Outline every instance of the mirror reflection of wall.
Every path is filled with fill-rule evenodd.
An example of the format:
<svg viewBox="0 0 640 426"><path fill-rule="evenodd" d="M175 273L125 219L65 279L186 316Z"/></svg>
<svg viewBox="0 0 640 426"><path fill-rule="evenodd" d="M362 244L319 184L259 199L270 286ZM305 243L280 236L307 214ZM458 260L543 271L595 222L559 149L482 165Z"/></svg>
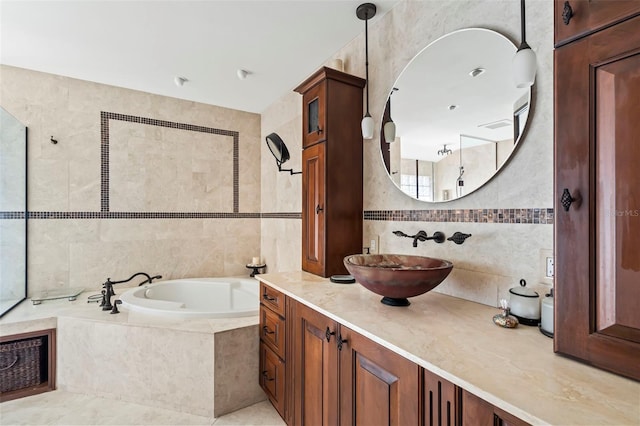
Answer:
<svg viewBox="0 0 640 426"><path fill-rule="evenodd" d="M0 106L0 316L26 298L26 192L26 144L27 128Z"/></svg>
<svg viewBox="0 0 640 426"><path fill-rule="evenodd" d="M516 89L511 76L511 64L516 48L507 38L491 30L474 28L455 31L440 38L428 46L411 61L394 84L393 96L388 99L383 121L390 116L391 106L396 127L396 140L390 144L381 139L381 152L391 180L408 195L419 200L438 202L456 199L473 192L491 179L509 159L523 134L530 108L531 89Z"/></svg>

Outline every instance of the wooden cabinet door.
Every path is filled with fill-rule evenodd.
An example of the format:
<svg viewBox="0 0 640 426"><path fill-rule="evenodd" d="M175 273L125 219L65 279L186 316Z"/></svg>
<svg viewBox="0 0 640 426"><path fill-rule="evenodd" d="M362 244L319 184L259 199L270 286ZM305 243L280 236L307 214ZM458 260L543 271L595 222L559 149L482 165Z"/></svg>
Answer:
<svg viewBox="0 0 640 426"><path fill-rule="evenodd" d="M557 202L555 220L556 285L555 310L555 350L599 367L640 380L640 313L638 309L640 297L640 249L638 244L640 226L640 16L556 49L555 54L555 194ZM575 200L565 212L562 202L565 187Z"/></svg>
<svg viewBox="0 0 640 426"><path fill-rule="evenodd" d="M326 83L322 82L308 90L303 96L303 149L312 145L325 140L327 132L326 107Z"/></svg>
<svg viewBox="0 0 640 426"><path fill-rule="evenodd" d="M466 391L461 390L460 400L461 402L461 426L528 426L529 424L506 412L501 410L484 400Z"/></svg>
<svg viewBox="0 0 640 426"><path fill-rule="evenodd" d="M338 352L336 348L337 323L325 316L299 303L296 303L294 321L294 371L294 416L296 425L307 425L311 426L334 425L338 424Z"/></svg>
<svg viewBox="0 0 640 426"><path fill-rule="evenodd" d="M635 14L640 14L640 0L555 0L554 7L555 41L556 45L562 44L623 20ZM563 15L566 16L570 8L572 15L566 24Z"/></svg>
<svg viewBox="0 0 640 426"><path fill-rule="evenodd" d="M303 246L302 255L302 269L317 275L324 275L325 252L325 146L323 142L303 150L302 161L303 170L302 177L303 198L302 219L302 242Z"/></svg>
<svg viewBox="0 0 640 426"><path fill-rule="evenodd" d="M265 392L280 415L284 419L285 411L285 364L264 342L260 342L260 355L259 359L260 365L259 384Z"/></svg>
<svg viewBox="0 0 640 426"><path fill-rule="evenodd" d="M359 334L341 325L337 341L342 343L340 353L340 424L368 426L383 425L400 425L407 426L420 424L419 374L420 370L418 365Z"/></svg>
<svg viewBox="0 0 640 426"><path fill-rule="evenodd" d="M450 426L459 425L457 397L458 392L456 386L433 373L423 369L423 417L425 426Z"/></svg>

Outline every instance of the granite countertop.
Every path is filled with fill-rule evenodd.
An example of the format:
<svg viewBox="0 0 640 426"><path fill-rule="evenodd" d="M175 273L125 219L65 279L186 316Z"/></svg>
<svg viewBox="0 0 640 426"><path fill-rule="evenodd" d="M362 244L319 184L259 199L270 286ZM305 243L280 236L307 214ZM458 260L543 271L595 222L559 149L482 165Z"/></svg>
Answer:
<svg viewBox="0 0 640 426"><path fill-rule="evenodd" d="M297 271L260 275L255 277L297 300L394 351L494 405L532 424L575 425L640 425L640 383L586 365L553 353L553 340L541 334L537 327L518 326L514 329L505 329L495 325L491 319L500 310L488 306L433 292L412 298L410 307L390 307L380 303L381 297L356 284L349 285L332 283L328 280L305 272Z"/></svg>

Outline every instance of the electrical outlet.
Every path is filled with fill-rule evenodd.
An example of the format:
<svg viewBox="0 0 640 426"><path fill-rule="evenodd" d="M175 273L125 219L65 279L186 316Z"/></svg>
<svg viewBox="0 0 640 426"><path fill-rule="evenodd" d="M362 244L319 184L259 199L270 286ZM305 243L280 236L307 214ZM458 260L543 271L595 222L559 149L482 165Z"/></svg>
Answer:
<svg viewBox="0 0 640 426"><path fill-rule="evenodd" d="M553 257L546 257L546 269L545 276L548 278L553 278L554 276L554 261Z"/></svg>
<svg viewBox="0 0 640 426"><path fill-rule="evenodd" d="M379 235L375 235L371 236L369 241L370 253L373 254L378 254L379 252L379 243L380 239Z"/></svg>
<svg viewBox="0 0 640 426"><path fill-rule="evenodd" d="M554 255L553 250L547 249L539 249L538 274L538 281L545 284L549 285L553 285L554 281L554 271L555 267L554 262Z"/></svg>

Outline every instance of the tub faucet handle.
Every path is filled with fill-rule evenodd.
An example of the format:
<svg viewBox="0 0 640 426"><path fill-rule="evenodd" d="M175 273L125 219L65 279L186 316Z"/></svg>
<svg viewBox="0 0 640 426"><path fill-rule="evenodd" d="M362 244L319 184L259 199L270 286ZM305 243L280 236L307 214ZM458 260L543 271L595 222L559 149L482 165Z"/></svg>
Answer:
<svg viewBox="0 0 640 426"><path fill-rule="evenodd" d="M120 312L117 307L117 305L122 304L122 302L120 299L116 299L113 304L113 307L110 313L111 314L116 314L120 313Z"/></svg>

